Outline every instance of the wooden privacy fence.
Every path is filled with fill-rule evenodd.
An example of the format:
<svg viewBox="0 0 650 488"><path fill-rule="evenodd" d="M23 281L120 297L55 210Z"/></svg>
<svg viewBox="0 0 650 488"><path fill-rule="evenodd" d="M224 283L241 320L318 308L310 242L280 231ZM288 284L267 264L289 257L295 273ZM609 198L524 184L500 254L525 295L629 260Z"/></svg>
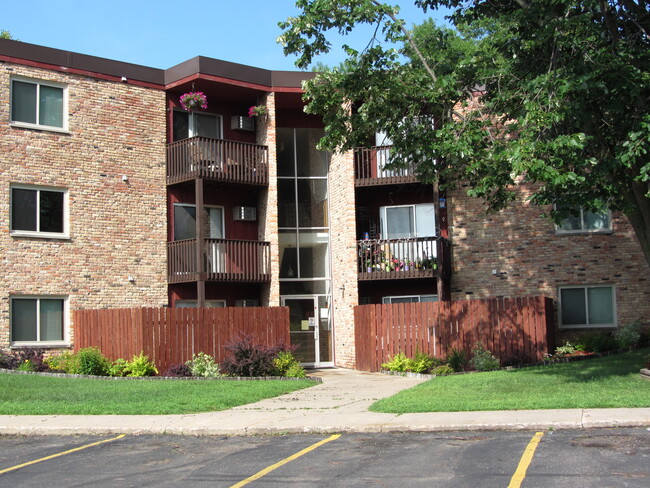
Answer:
<svg viewBox="0 0 650 488"><path fill-rule="evenodd" d="M82 310L73 311L75 337L74 350L92 346L98 347L104 355L114 360L121 357L127 359L142 351L154 361L160 373L164 373L170 365L182 363L192 358L193 354L203 352L214 357L216 362L222 362L226 357L225 345L243 334L252 335L254 343L274 347L280 344L290 345L289 326L289 311L287 307L238 307L234 308L149 308Z"/></svg>
<svg viewBox="0 0 650 488"><path fill-rule="evenodd" d="M355 330L356 364L357 370L370 371L380 371L382 362L386 362L396 354L402 352L412 358L417 351L445 359L452 348L463 349L469 353L477 341L503 361L512 360L540 361L553 345L554 314L552 300L544 297L520 297L522 298L467 300L445 302L411 303L357 306L354 310Z"/></svg>

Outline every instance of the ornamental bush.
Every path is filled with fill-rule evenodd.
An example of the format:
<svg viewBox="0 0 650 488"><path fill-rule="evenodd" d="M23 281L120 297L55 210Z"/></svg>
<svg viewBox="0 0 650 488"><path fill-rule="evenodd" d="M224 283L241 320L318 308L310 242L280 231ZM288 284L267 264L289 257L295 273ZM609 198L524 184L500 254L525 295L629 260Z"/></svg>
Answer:
<svg viewBox="0 0 650 488"><path fill-rule="evenodd" d="M111 361L103 355L99 349L95 347L87 347L79 350L76 354L76 363L78 367L76 374L103 376L107 376L110 374L111 366Z"/></svg>
<svg viewBox="0 0 650 488"><path fill-rule="evenodd" d="M200 352L198 354L194 354L192 360L187 361L185 364L189 369L192 376L203 377L217 377L221 376L219 364L215 362L213 356Z"/></svg>
<svg viewBox="0 0 650 488"><path fill-rule="evenodd" d="M238 339L227 344L224 348L231 354L222 363L222 369L227 375L251 377L272 375L274 371L274 359L277 351L266 346L253 343L252 336L245 334Z"/></svg>
<svg viewBox="0 0 650 488"><path fill-rule="evenodd" d="M481 343L476 343L475 347L472 350L472 357L470 362L474 369L478 371L486 371L498 369L500 365L499 359L493 356L491 352L483 347Z"/></svg>

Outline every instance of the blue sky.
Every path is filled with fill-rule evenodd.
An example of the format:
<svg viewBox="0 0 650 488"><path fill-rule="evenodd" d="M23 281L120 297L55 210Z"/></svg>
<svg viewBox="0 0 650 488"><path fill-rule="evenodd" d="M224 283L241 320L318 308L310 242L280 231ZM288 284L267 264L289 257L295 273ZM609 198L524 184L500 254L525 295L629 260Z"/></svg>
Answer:
<svg viewBox="0 0 650 488"><path fill-rule="evenodd" d="M189 2L162 0L30 0L12 1L6 0L3 5L0 29L9 30L13 37L25 42L157 68L165 69L198 55L274 70L295 70L294 58L286 58L275 40L281 32L277 23L297 13L294 0L193 0ZM409 25L422 22L426 18L434 16L438 23L444 22L442 14L436 12L425 14L413 6L413 0L405 1L394 0L390 3L401 5L403 17ZM343 58L339 48L333 53L318 60L330 65L338 64ZM355 35L352 46L365 46L371 33L367 29Z"/></svg>

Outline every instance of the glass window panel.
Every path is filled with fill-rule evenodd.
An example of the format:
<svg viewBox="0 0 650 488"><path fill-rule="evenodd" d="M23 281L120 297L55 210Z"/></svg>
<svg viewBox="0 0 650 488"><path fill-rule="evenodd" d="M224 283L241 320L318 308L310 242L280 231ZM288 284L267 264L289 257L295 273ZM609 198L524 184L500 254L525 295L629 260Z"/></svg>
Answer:
<svg viewBox="0 0 650 488"><path fill-rule="evenodd" d="M562 325L583 325L587 324L585 296L585 292L584 288L561 289L561 307Z"/></svg>
<svg viewBox="0 0 650 488"><path fill-rule="evenodd" d="M324 134L323 129L296 129L297 176L318 176L327 177L328 157L327 152L317 150L316 146Z"/></svg>
<svg viewBox="0 0 650 488"><path fill-rule="evenodd" d="M28 123L36 124L36 97L37 85L32 83L28 83L17 81L13 81L12 90L12 104L11 108L12 112L12 120Z"/></svg>
<svg viewBox="0 0 650 488"><path fill-rule="evenodd" d="M416 234L417 237L428 237L436 235L435 224L435 208L433 203L429 204L419 204L415 206Z"/></svg>
<svg viewBox="0 0 650 488"><path fill-rule="evenodd" d="M205 207L208 215L209 221L209 238L216 239L224 239L224 234L223 209L218 207Z"/></svg>
<svg viewBox="0 0 650 488"><path fill-rule="evenodd" d="M558 210L563 209L571 209L571 213L560 222L559 229L567 231L578 230L582 230L582 224L581 209L574 207L562 207L558 206Z"/></svg>
<svg viewBox="0 0 650 488"><path fill-rule="evenodd" d="M11 341L37 341L36 327L37 321L37 299L13 299L12 304L11 322L12 332Z"/></svg>
<svg viewBox="0 0 650 488"><path fill-rule="evenodd" d="M298 195L298 217L299 227L327 227L328 223L327 180L313 179L305 180L297 179Z"/></svg>
<svg viewBox="0 0 650 488"><path fill-rule="evenodd" d="M604 230L610 228L609 217L607 213L601 214L597 214L586 210L583 212L584 216L584 222L585 230Z"/></svg>
<svg viewBox="0 0 650 488"><path fill-rule="evenodd" d="M328 269L328 253L329 233L320 231L300 231L299 236L299 252L300 278L324 278L329 276Z"/></svg>
<svg viewBox="0 0 650 488"><path fill-rule="evenodd" d="M280 281L280 295L301 295L324 294L329 294L329 281L325 280L315 280L311 281Z"/></svg>
<svg viewBox="0 0 650 488"><path fill-rule="evenodd" d="M194 239L196 236L196 210L194 206L184 205L174 205L174 240Z"/></svg>
<svg viewBox="0 0 650 488"><path fill-rule="evenodd" d="M414 236L414 224L413 207L386 207L385 212L386 239L410 238Z"/></svg>
<svg viewBox="0 0 650 488"><path fill-rule="evenodd" d="M193 135L210 138L217 139L221 138L220 117L215 115L207 114L193 113L195 127L194 128Z"/></svg>
<svg viewBox="0 0 650 488"><path fill-rule="evenodd" d="M296 227L296 204L295 183L294 179L287 180L283 179L278 179L278 223L279 227Z"/></svg>
<svg viewBox="0 0 650 488"><path fill-rule="evenodd" d="M605 325L614 324L613 300L612 299L613 289L608 287L587 288L589 319L589 325Z"/></svg>
<svg viewBox="0 0 650 488"><path fill-rule="evenodd" d="M185 112L175 110L173 113L173 140L176 141L188 138L189 136L189 114Z"/></svg>
<svg viewBox="0 0 650 488"><path fill-rule="evenodd" d="M280 268L280 278L299 278L298 270L297 247L297 236L295 231L287 231L279 230L279 246Z"/></svg>
<svg viewBox="0 0 650 488"><path fill-rule="evenodd" d="M40 299L40 341L63 341L63 300L59 299Z"/></svg>
<svg viewBox="0 0 650 488"><path fill-rule="evenodd" d="M13 188L12 191L12 230L37 231L37 226L36 210L37 206L37 190Z"/></svg>
<svg viewBox="0 0 650 488"><path fill-rule="evenodd" d="M39 90L39 124L56 127L63 127L63 90L62 88L40 85Z"/></svg>
<svg viewBox="0 0 650 488"><path fill-rule="evenodd" d="M62 233L64 230L64 193L62 192L40 190L40 226L39 231L44 232L49 232Z"/></svg>
<svg viewBox="0 0 650 488"><path fill-rule="evenodd" d="M437 302L438 300L438 296L436 295L423 295L420 297L420 301L423 302Z"/></svg>
<svg viewBox="0 0 650 488"><path fill-rule="evenodd" d="M278 176L295 176L295 157L294 134L294 129L278 128L276 136L277 144L277 154Z"/></svg>

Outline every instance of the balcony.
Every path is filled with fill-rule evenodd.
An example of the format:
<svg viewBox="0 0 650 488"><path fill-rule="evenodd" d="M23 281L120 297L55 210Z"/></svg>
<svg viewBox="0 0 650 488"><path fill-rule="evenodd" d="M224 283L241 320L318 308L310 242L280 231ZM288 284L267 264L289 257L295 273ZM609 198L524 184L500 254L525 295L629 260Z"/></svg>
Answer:
<svg viewBox="0 0 650 488"><path fill-rule="evenodd" d="M411 238L380 240L357 240L358 268L358 281L426 278L442 277L446 279L449 275L450 263L449 256L449 241L441 237L419 237Z"/></svg>
<svg viewBox="0 0 650 488"><path fill-rule="evenodd" d="M377 146L369 148L355 148L354 152L355 170L355 186L359 187L366 186L373 186L395 184L415 183L418 182L415 172L415 167L411 166L403 168L393 169L385 169L386 164L390 161L390 146Z"/></svg>
<svg viewBox="0 0 650 488"><path fill-rule="evenodd" d="M167 185L191 180L195 178L202 178L214 181L245 184L259 186L268 186L269 181L268 170L268 147L259 145L233 141L200 137L193 137L188 139L180 140L167 145Z"/></svg>
<svg viewBox="0 0 650 488"><path fill-rule="evenodd" d="M266 242L224 239L204 239L200 250L203 255L202 264L202 269L197 270L197 244L196 239L167 242L168 264L168 283L174 283L191 282L200 280L226 282L267 282L271 280L270 263L270 243Z"/></svg>

